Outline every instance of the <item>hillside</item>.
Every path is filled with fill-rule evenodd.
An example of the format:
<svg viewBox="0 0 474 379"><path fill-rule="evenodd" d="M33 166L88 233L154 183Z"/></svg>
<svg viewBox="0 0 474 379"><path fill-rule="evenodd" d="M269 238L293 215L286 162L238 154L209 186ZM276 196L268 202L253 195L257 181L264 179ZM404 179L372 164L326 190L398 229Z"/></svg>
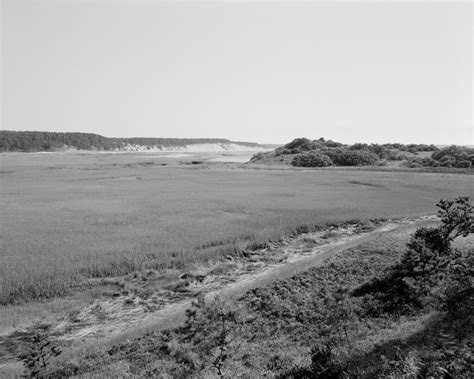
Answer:
<svg viewBox="0 0 474 379"><path fill-rule="evenodd" d="M378 220L320 227L309 227L302 233L243 253L232 261L232 268L208 271L186 272L173 287L180 288L181 296L160 305L152 295L137 301L116 297L117 301L91 305L87 311L74 314L66 325L67 340L77 336L84 337L84 328L95 333L111 333L110 323L123 329L124 316L129 324L140 312L116 311L144 304L143 314L162 323L143 335L120 340L111 346L88 347L86 357L59 360L49 368L43 367L37 371L45 377L166 377L193 378L240 377L315 378L472 378L472 312L473 308L472 265L472 207L467 197L458 197L452 201L442 200L438 203L440 222L433 216L387 222ZM60 346L64 336L55 324L48 329L27 331L25 335L34 335L52 346ZM152 272L145 275L146 281L161 280ZM219 276L229 287L216 285ZM256 262L267 262L267 267L255 266ZM240 278L234 276L238 266L241 270ZM32 353L22 355L25 363ZM92 329L91 320L99 324Z"/></svg>
<svg viewBox="0 0 474 379"><path fill-rule="evenodd" d="M24 131L14 131L0 130L0 152L45 152L69 150L69 149L99 151L174 151L178 150L187 151L192 151L259 150L267 148L267 145L260 145L256 143L248 142L238 142L225 139L204 138L194 139L170 138L110 138L95 134L89 133L70 133L48 132Z"/></svg>
<svg viewBox="0 0 474 379"><path fill-rule="evenodd" d="M420 167L437 168L471 168L474 164L474 149L463 146L451 146L440 148L434 145L389 143L385 144L371 144L359 143L348 145L322 138L315 140L310 140L306 138L298 138L289 143L272 151L258 153L252 157L250 163L270 165L289 165L297 167L357 166L380 166L416 168Z"/></svg>

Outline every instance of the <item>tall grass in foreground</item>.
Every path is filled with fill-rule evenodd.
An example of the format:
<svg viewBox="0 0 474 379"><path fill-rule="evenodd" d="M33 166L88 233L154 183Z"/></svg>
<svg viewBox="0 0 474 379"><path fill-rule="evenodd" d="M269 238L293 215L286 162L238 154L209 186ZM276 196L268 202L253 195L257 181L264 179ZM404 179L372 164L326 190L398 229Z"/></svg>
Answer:
<svg viewBox="0 0 474 379"><path fill-rule="evenodd" d="M118 248L113 252L101 250L86 254L78 245L74 251L62 251L60 246L53 247L48 251L35 250L33 255L19 257L0 268L0 304L5 305L40 299L44 299L68 294L72 288L86 284L86 278L112 277L124 275L134 271L150 268L160 270L182 268L194 263L218 261L224 257L236 255L243 250L255 249L263 246L266 242L277 240L284 235L292 234L302 225L323 225L327 223L346 221L345 211L337 215L323 214L318 216L318 212L304 211L276 210L264 215L256 215L225 226L223 233L209 233L208 227L200 229L201 239L187 238L182 235L166 245L158 242L140 244L141 248L135 251Z"/></svg>

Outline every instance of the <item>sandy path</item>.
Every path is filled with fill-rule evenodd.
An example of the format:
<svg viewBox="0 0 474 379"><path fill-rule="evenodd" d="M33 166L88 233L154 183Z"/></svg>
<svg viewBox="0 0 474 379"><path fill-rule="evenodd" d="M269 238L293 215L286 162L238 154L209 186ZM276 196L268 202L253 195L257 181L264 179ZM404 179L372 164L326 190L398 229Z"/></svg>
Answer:
<svg viewBox="0 0 474 379"><path fill-rule="evenodd" d="M357 232L354 227L333 229L334 236L326 239L321 238L329 231L302 234L294 238L288 238L252 253L248 259L228 262L232 267L230 271L219 274L207 274L203 281L191 281L186 287L181 299L171 298L169 293L159 291L147 299L126 297L97 301L91 306L86 308L72 320L66 319L56 325L54 329L63 339L71 341L89 338L113 338L135 329L161 329L177 325L184 320L184 312L198 295L211 299L216 296L226 298L239 296L250 289L264 285L274 280L286 278L319 264L327 258L345 250L376 239L384 233L411 233L421 224L433 222L434 217L429 216L417 219L409 219L383 224L368 232ZM315 246L307 248L307 240L314 241Z"/></svg>

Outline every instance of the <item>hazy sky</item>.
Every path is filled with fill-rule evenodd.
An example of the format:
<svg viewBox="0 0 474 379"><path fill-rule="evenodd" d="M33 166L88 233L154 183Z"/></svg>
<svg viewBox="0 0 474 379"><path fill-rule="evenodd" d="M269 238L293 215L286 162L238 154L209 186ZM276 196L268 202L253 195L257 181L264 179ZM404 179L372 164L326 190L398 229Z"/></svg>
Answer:
<svg viewBox="0 0 474 379"><path fill-rule="evenodd" d="M282 144L296 137L327 138L348 143L360 141L474 144L473 125L472 6L471 2L328 2L240 2L72 0L42 1L2 0L2 129L93 132L107 136L214 137Z"/></svg>

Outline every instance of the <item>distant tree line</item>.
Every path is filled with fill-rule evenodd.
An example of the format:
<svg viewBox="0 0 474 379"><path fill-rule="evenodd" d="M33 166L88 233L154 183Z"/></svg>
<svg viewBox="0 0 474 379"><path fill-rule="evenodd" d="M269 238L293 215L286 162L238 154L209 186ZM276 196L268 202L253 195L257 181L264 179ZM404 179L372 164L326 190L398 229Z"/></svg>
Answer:
<svg viewBox="0 0 474 379"><path fill-rule="evenodd" d="M97 134L85 133L64 133L27 131L23 132L11 131L0 131L0 151L5 152L13 151L20 152L53 151L71 147L78 149L91 150L113 150L119 148L119 144L113 139L106 138Z"/></svg>
<svg viewBox="0 0 474 379"><path fill-rule="evenodd" d="M226 139L214 139L210 138L194 139L166 138L108 138L100 135L89 133L72 133L50 132L28 131L14 131L0 130L0 152L26 152L55 151L65 149L94 150L103 151L120 150L129 144L146 146L150 148L157 146L159 147L184 146L193 144L216 143L236 143L240 145L251 147L260 146L256 143L244 142L233 142Z"/></svg>
<svg viewBox="0 0 474 379"><path fill-rule="evenodd" d="M296 155L291 162L292 166L304 167L349 166L380 165L387 161L405 161L406 167L446 167L469 168L474 165L474 149L460 146L452 146L441 149L434 145L418 144L402 144L398 143L376 144L357 143L352 145L348 145L322 138L315 140L304 138L298 138L272 152L275 157L286 155ZM423 158L415 156L422 152L431 152L431 156Z"/></svg>

